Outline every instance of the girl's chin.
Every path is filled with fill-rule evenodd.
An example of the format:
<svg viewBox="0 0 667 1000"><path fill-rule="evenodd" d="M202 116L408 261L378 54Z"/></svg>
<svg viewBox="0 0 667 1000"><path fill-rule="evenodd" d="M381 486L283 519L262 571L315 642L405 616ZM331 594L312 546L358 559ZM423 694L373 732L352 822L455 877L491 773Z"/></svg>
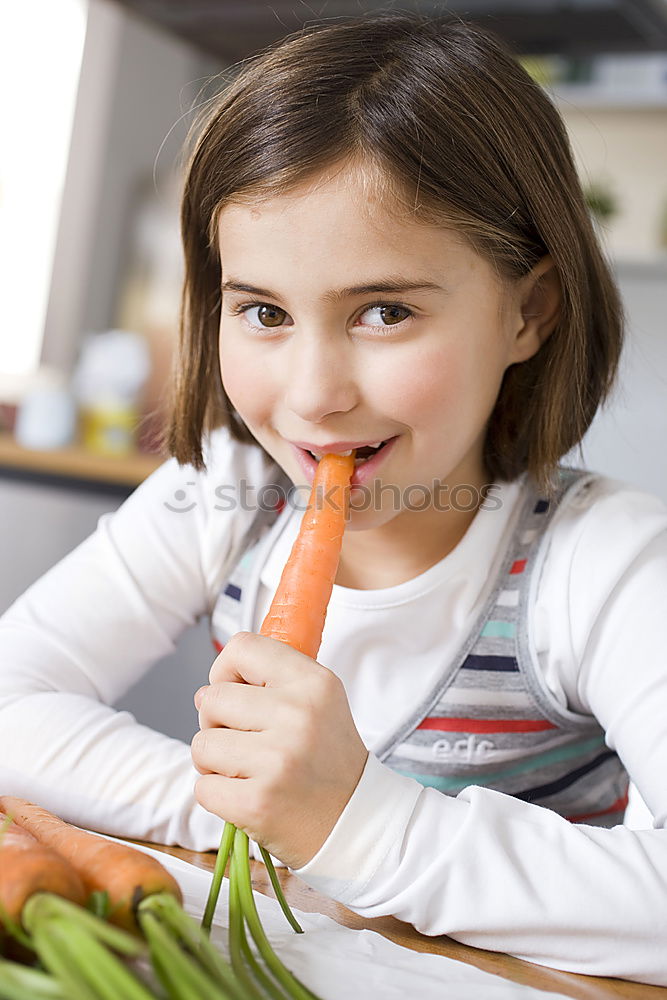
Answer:
<svg viewBox="0 0 667 1000"><path fill-rule="evenodd" d="M353 490L351 495L346 530L367 530L382 527L391 521L401 513L390 502L381 507L374 504L369 496L357 490Z"/></svg>

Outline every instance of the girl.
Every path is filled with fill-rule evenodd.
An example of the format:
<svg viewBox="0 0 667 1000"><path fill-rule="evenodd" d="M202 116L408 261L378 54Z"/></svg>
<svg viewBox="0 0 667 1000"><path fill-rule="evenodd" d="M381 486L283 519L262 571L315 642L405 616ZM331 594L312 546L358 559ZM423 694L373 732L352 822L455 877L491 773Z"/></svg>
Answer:
<svg viewBox="0 0 667 1000"><path fill-rule="evenodd" d="M186 279L169 446L172 457L81 545L17 601L4 618L0 715L2 791L34 798L76 823L115 834L202 849L216 848L224 818L241 827L310 884L365 916L393 914L418 928L563 969L667 984L663 942L667 931L667 679L663 614L667 595L667 509L656 499L610 479L557 464L585 432L612 383L621 347L620 300L593 234L562 123L549 100L494 37L458 21L398 15L337 22L305 31L252 60L209 109L188 168L182 211ZM257 633L297 530L306 488L321 453L357 449L349 521L318 663ZM148 730L109 706L201 615L209 615L218 655L196 698L201 728L190 747ZM655 815L654 830L632 831L622 826L630 775ZM192 665L203 681L208 665Z"/></svg>

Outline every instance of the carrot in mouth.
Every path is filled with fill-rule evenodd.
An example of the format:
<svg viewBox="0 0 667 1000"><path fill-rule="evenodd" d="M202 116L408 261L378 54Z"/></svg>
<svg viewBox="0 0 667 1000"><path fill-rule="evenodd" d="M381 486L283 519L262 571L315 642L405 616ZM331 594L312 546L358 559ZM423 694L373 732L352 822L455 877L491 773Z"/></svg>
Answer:
<svg viewBox="0 0 667 1000"><path fill-rule="evenodd" d="M354 469L354 453L348 456L326 454L319 463L311 491L310 500L269 610L259 633L279 640L315 659L320 646L327 608L331 596L339 561L347 511L349 485Z"/></svg>

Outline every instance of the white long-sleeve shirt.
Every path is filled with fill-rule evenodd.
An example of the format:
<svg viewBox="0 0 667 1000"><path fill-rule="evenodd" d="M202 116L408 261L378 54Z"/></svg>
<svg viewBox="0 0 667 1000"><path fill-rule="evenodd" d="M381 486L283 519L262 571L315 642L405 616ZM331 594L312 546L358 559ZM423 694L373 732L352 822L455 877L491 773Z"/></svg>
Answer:
<svg viewBox="0 0 667 1000"><path fill-rule="evenodd" d="M428 690L479 612L522 494L522 482L501 485L502 509L480 510L457 548L421 576L396 586L367 592L335 586L318 660L342 677L358 730L371 752L362 779L323 847L297 874L313 886L367 917L391 913L430 935L446 933L466 943L572 971L624 977L667 985L667 781L667 615L667 510L659 499L602 477L584 502L560 508L545 535L546 555L530 613L530 645L549 690L565 709L597 717L655 818L655 829L638 831L571 824L551 811L475 785L452 798L388 769L373 753ZM96 532L29 589L0 620L0 790L32 798L75 823L110 833L203 850L217 848L223 822L193 801L194 770L187 745L137 724L131 715L110 707L157 659L172 651L181 632L214 607L228 560L254 515L250 503L228 509L241 481L259 491L275 472L258 450L233 441L223 429L212 436L205 474L168 460L115 513L102 516ZM258 630L298 526L297 510L267 552L252 626Z"/></svg>

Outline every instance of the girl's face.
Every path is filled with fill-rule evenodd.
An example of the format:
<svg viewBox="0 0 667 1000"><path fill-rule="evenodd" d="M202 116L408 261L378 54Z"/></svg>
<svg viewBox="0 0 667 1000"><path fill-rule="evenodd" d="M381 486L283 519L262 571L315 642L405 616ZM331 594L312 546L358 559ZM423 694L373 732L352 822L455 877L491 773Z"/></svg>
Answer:
<svg viewBox="0 0 667 1000"><path fill-rule="evenodd" d="M491 267L454 232L421 224L370 193L359 171L348 168L267 200L230 204L222 210L219 227L223 296L219 344L222 379L226 393L251 432L298 486L310 482L314 465L305 446L322 452L390 441L367 468L360 467L354 477L364 488L352 490L350 528L377 528L400 516L403 525L440 517L456 486L463 501L487 482L482 456L485 430L508 365L526 359L537 348L522 333L524 321L517 295L503 290Z"/></svg>

